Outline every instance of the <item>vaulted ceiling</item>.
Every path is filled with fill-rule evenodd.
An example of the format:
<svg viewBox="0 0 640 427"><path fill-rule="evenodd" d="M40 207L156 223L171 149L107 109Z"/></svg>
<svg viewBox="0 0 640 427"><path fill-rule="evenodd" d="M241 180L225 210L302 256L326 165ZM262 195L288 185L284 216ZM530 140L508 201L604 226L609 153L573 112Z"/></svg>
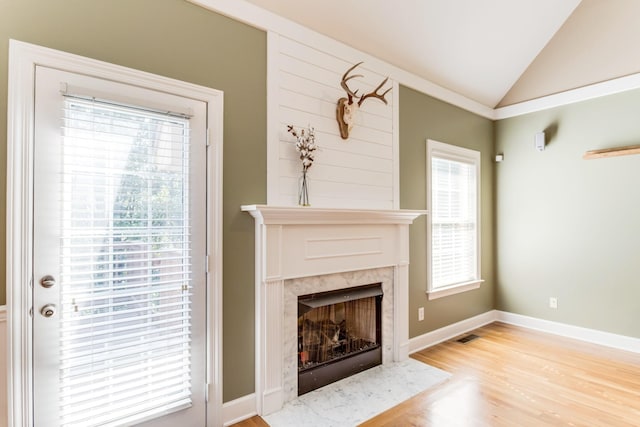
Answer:
<svg viewBox="0 0 640 427"><path fill-rule="evenodd" d="M376 57L491 108L509 105L640 72L640 55L636 46L640 43L640 1L634 0L330 0L246 0L254 4Z"/></svg>

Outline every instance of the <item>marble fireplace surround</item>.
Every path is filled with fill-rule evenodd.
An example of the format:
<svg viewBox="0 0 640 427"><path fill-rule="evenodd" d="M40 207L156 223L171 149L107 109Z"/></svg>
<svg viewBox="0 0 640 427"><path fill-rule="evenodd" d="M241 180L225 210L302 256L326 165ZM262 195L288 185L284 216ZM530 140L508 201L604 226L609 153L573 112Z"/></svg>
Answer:
<svg viewBox="0 0 640 427"><path fill-rule="evenodd" d="M255 245L256 295L255 299L256 339L256 408L259 415L267 415L281 409L283 404L297 396L297 296L381 282L384 294L382 305L383 331L382 336L383 364L408 358L408 298L409 224L427 211L407 210L336 209L301 207L278 207L262 205L246 205L241 208L255 218Z"/></svg>

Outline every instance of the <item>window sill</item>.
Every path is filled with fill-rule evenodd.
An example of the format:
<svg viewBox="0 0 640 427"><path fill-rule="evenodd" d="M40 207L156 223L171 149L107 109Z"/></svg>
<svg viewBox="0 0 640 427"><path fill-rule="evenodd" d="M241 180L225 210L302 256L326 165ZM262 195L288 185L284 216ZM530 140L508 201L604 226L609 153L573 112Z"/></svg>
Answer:
<svg viewBox="0 0 640 427"><path fill-rule="evenodd" d="M467 282L447 287L440 288L435 290L427 291L428 300L432 300L456 294L476 289L478 289L484 280L476 280L478 281Z"/></svg>

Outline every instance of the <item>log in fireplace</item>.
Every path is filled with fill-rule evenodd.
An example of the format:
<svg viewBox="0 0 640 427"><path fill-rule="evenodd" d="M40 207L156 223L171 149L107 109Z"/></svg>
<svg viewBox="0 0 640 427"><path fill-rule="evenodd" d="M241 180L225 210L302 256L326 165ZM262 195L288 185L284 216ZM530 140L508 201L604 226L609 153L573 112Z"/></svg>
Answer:
<svg viewBox="0 0 640 427"><path fill-rule="evenodd" d="M298 296L298 396L382 363L382 339L381 335L382 325L381 305L383 295L381 283L334 291Z"/></svg>

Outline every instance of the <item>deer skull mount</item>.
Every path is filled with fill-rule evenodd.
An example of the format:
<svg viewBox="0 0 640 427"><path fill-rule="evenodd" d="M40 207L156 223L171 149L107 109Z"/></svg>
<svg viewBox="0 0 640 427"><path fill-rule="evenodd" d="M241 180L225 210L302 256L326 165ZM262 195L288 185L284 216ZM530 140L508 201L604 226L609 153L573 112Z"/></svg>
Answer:
<svg viewBox="0 0 640 427"><path fill-rule="evenodd" d="M376 98L387 104L385 96L391 89L391 87L379 95L378 91L388 82L388 76L370 93L358 96L358 90L353 91L348 87L347 82L352 79L358 77L364 77L361 75L353 75L349 76L350 72L364 62L359 62L346 71L342 78L341 86L345 91L348 97L343 97L338 100L336 114L342 139L348 139L350 132L354 125L356 114L363 102L369 98Z"/></svg>

